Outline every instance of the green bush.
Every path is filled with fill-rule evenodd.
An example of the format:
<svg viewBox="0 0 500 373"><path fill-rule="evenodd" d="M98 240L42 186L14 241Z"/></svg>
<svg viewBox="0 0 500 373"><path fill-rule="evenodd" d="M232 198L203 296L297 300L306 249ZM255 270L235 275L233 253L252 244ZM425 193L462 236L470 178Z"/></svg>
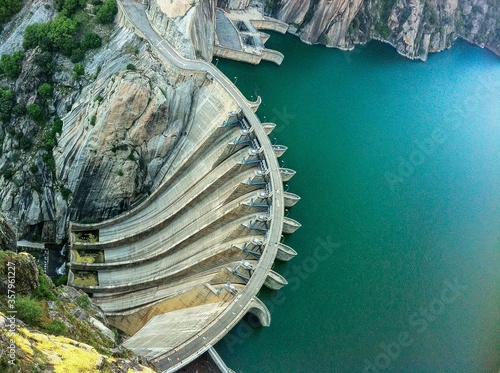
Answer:
<svg viewBox="0 0 500 373"><path fill-rule="evenodd" d="M51 289L53 285L51 281L45 274L42 268L39 266L39 273L38 277L39 281L39 285L36 289L31 292L31 296L40 301L45 300L51 300L55 301L57 299L55 295Z"/></svg>
<svg viewBox="0 0 500 373"><path fill-rule="evenodd" d="M29 170L30 168L30 172L33 174L36 174L39 170L38 166L35 164L31 164Z"/></svg>
<svg viewBox="0 0 500 373"><path fill-rule="evenodd" d="M77 31L77 21L69 18L63 15L59 14L49 25L48 36L51 41L56 45L63 54L67 55L71 53L73 49L74 45L73 37Z"/></svg>
<svg viewBox="0 0 500 373"><path fill-rule="evenodd" d="M43 118L43 112L39 105L35 104L31 104L27 106L27 111L30 117L34 120L38 122L39 121Z"/></svg>
<svg viewBox="0 0 500 373"><path fill-rule="evenodd" d="M88 309L90 305L90 300L88 296L86 295L81 295L75 299L76 304L85 309Z"/></svg>
<svg viewBox="0 0 500 373"><path fill-rule="evenodd" d="M74 48L71 53L70 58L71 62L76 63L83 61L83 60L85 56L84 51L80 48Z"/></svg>
<svg viewBox="0 0 500 373"><path fill-rule="evenodd" d="M52 131L47 131L44 136L44 146L47 151L51 152L53 148L57 145L57 141L55 135Z"/></svg>
<svg viewBox="0 0 500 373"><path fill-rule="evenodd" d="M15 172L12 168L8 167L8 168L3 169L1 173L5 180L11 180Z"/></svg>
<svg viewBox="0 0 500 373"><path fill-rule="evenodd" d="M18 117L26 114L26 108L24 105L20 104L15 104L12 110L12 111L14 115Z"/></svg>
<svg viewBox="0 0 500 373"><path fill-rule="evenodd" d="M74 75L79 76L80 76L84 75L85 71L84 66L81 64L76 64L74 67L73 71Z"/></svg>
<svg viewBox="0 0 500 373"><path fill-rule="evenodd" d="M56 335L65 336L67 333L67 329L66 325L62 322L58 320L55 320L50 323L44 327L45 331L49 333L49 334Z"/></svg>
<svg viewBox="0 0 500 373"><path fill-rule="evenodd" d="M32 145L32 140L29 138L25 136L24 136L20 139L19 144L20 148L23 150L27 150L31 149Z"/></svg>
<svg viewBox="0 0 500 373"><path fill-rule="evenodd" d="M22 70L22 61L24 57L24 53L20 51L17 51L10 55L6 54L1 56L0 63L0 72L4 73L9 77L13 79L17 79L20 74Z"/></svg>
<svg viewBox="0 0 500 373"><path fill-rule="evenodd" d="M135 65L134 65L130 63L128 64L127 65L127 69L133 71L137 70L136 69Z"/></svg>
<svg viewBox="0 0 500 373"><path fill-rule="evenodd" d="M13 110L14 100L14 96L12 91L10 90L4 90L0 88L0 119L1 121L5 121L9 119Z"/></svg>
<svg viewBox="0 0 500 373"><path fill-rule="evenodd" d="M98 7L96 14L96 18L98 22L104 24L113 22L114 18L117 13L117 5L115 0L104 0L104 1L103 5Z"/></svg>
<svg viewBox="0 0 500 373"><path fill-rule="evenodd" d="M68 188L64 186L61 186L60 189L61 195L65 201L68 201L69 197L71 194L71 190Z"/></svg>
<svg viewBox="0 0 500 373"><path fill-rule="evenodd" d="M22 8L22 0L2 0L2 3L0 7L0 25L9 21L12 15L13 15L19 12Z"/></svg>
<svg viewBox="0 0 500 373"><path fill-rule="evenodd" d="M51 84L47 83L43 83L38 89L37 91L40 96L45 99L52 97L53 92L53 88Z"/></svg>
<svg viewBox="0 0 500 373"><path fill-rule="evenodd" d="M48 35L50 23L37 23L28 25L24 31L23 37L23 47L25 50L34 48L38 46L44 51L49 51L52 47L52 43Z"/></svg>
<svg viewBox="0 0 500 373"><path fill-rule="evenodd" d="M40 323L41 319L44 309L37 301L28 297L20 296L16 296L16 317L27 323L31 325L37 325Z"/></svg>
<svg viewBox="0 0 500 373"><path fill-rule="evenodd" d="M64 11L67 15L71 15L75 13L77 10L82 8L85 6L86 2L85 0L60 0L56 2L57 11Z"/></svg>
<svg viewBox="0 0 500 373"><path fill-rule="evenodd" d="M85 34L81 42L81 45L84 50L86 50L98 48L102 45L102 41L98 34L91 32Z"/></svg>
<svg viewBox="0 0 500 373"><path fill-rule="evenodd" d="M90 119L90 124L91 126L95 126L96 122L96 117L94 114Z"/></svg>
<svg viewBox="0 0 500 373"><path fill-rule="evenodd" d="M43 73L49 76L52 74L54 67L54 62L53 57L51 53L47 51L37 55L36 56L34 60L36 65L40 67L42 69Z"/></svg>
<svg viewBox="0 0 500 373"><path fill-rule="evenodd" d="M62 131L63 125L63 121L59 118L57 116L54 120L52 131L55 133L60 134Z"/></svg>
<svg viewBox="0 0 500 373"><path fill-rule="evenodd" d="M48 152L44 154L43 153L42 158L48 169L55 173L55 161L52 152Z"/></svg>
<svg viewBox="0 0 500 373"><path fill-rule="evenodd" d="M55 286L65 285L67 284L68 276L66 275L62 275L53 280L53 282Z"/></svg>

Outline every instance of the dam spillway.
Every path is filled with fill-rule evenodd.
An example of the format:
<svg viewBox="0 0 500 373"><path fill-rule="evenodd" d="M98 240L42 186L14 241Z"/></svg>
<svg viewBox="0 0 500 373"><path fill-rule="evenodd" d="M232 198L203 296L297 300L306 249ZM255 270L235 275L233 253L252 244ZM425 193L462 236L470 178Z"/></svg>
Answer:
<svg viewBox="0 0 500 373"><path fill-rule="evenodd" d="M206 72L211 87L200 94L196 113L181 135L161 171L161 180L149 196L129 211L100 223L88 224L70 223L71 256L68 283L92 295L93 301L101 307L112 324L130 336L123 345L152 361L160 370L175 371L218 341L248 312L254 313L265 326L269 324L270 316L264 304L255 297L264 284L276 290L286 284L286 279L271 270L274 259L289 260L297 253L293 249L280 246L284 221L285 195L282 184L284 175L295 174L293 170L279 168L277 157L287 150L285 146L272 146L267 136L275 126L271 123L261 124L254 113L256 107L243 98L241 94L213 65L185 60L178 63L173 55L173 64L178 67L189 64ZM252 269L245 278L231 270L244 261L251 262ZM126 7L120 2L120 11L126 16ZM150 40L151 44L158 47L159 43Z"/></svg>

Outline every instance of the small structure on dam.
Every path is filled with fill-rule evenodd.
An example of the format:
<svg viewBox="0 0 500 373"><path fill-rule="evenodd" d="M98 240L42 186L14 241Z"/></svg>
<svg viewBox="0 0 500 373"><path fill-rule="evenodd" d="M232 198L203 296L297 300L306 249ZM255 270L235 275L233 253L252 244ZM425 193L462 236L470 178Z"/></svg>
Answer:
<svg viewBox="0 0 500 373"><path fill-rule="evenodd" d="M227 11L219 8L216 12L216 33L214 51L214 56L221 57L254 64L258 64L263 60L269 61L280 65L284 58L283 54L275 50L265 48L265 42L269 39L270 35L262 32L259 30L270 30L282 33L286 33L288 29L288 24L269 17L263 17L261 13L251 8L244 10L239 10L227 9Z"/></svg>

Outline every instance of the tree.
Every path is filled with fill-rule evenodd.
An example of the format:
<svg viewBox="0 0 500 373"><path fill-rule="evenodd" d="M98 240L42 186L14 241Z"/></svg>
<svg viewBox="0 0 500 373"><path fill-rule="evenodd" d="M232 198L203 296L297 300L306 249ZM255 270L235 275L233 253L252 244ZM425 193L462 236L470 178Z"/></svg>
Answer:
<svg viewBox="0 0 500 373"><path fill-rule="evenodd" d="M43 117L43 113L41 108L36 104L31 104L27 106L27 110L29 115L32 119L36 121L40 121Z"/></svg>
<svg viewBox="0 0 500 373"><path fill-rule="evenodd" d="M117 9L116 0L104 0L104 4L98 8L96 15L96 17L97 21L103 24L109 23L113 22L115 16L117 12Z"/></svg>
<svg viewBox="0 0 500 373"><path fill-rule="evenodd" d="M86 50L98 48L102 45L102 41L98 34L97 34L93 32L90 32L85 34L81 42L81 44L82 48Z"/></svg>
<svg viewBox="0 0 500 373"><path fill-rule="evenodd" d="M38 46L44 51L49 51L52 47L52 43L50 39L48 34L50 26L50 23L36 23L27 26L24 32L23 47L25 50L34 48Z"/></svg>
<svg viewBox="0 0 500 373"><path fill-rule="evenodd" d="M43 53L36 55L34 62L41 68L46 76L51 76L53 71L54 65L54 61L51 53L47 51L43 52Z"/></svg>
<svg viewBox="0 0 500 373"><path fill-rule="evenodd" d="M72 15L73 14L79 9L84 7L87 1L83 0L65 0L60 2L61 3L62 3L61 9L57 9L64 12L68 15Z"/></svg>
<svg viewBox="0 0 500 373"><path fill-rule="evenodd" d="M77 77L85 74L84 66L81 64L76 64L74 67L73 71L73 75Z"/></svg>
<svg viewBox="0 0 500 373"><path fill-rule="evenodd" d="M22 7L22 0L2 0L2 4L0 6L0 24L2 24L8 21L9 21L10 17L20 11Z"/></svg>
<svg viewBox="0 0 500 373"><path fill-rule="evenodd" d="M37 91L40 96L45 99L52 97L53 92L53 88L51 84L47 83L43 83L38 89Z"/></svg>
<svg viewBox="0 0 500 373"><path fill-rule="evenodd" d="M20 51L16 51L11 55L2 55L0 61L0 71L4 73L8 76L13 79L17 79L20 74L22 70L22 61L24 57L24 53Z"/></svg>
<svg viewBox="0 0 500 373"><path fill-rule="evenodd" d="M49 24L48 36L51 41L60 49L62 53L66 55L70 54L74 46L73 36L77 33L77 21L60 14Z"/></svg>
<svg viewBox="0 0 500 373"><path fill-rule="evenodd" d="M11 115L13 107L13 94L11 90L4 90L0 88L0 120L5 121L9 119Z"/></svg>

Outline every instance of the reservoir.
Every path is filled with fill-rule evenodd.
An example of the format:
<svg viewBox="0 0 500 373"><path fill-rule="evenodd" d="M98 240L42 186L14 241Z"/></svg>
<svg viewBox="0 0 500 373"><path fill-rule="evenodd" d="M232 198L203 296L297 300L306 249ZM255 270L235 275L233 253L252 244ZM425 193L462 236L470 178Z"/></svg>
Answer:
<svg viewBox="0 0 500 373"><path fill-rule="evenodd" d="M499 372L500 361L500 59L490 52L460 41L452 49L430 56L427 62L412 61L400 56L390 46L375 42L348 52L306 45L290 35L273 35L266 46L283 52L286 58L281 66L265 63L255 66L224 60L214 61L250 100L261 95L263 102L258 112L262 121L276 122L277 126L270 136L273 143L287 145L289 150L280 158L280 163L298 172L285 188L303 198L287 215L300 222L303 227L282 241L298 251L298 256L287 263L276 263L273 269L287 278L289 284L277 293L262 289L259 296L271 311L272 319L270 328L257 327L251 318L241 322L215 347L231 369L244 373L343 372Z"/></svg>

